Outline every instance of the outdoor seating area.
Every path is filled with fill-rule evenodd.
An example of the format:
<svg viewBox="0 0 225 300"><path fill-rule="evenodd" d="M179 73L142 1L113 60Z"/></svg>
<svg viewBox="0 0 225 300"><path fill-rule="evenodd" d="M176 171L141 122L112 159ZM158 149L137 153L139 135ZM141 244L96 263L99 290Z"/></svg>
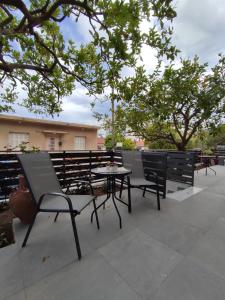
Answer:
<svg viewBox="0 0 225 300"><path fill-rule="evenodd" d="M1 88L0 111L0 300L225 300L225 55L223 37L225 2L220 0L145 1L123 0L96 1L24 0L9 1L3 0L0 5L0 84Z"/></svg>
<svg viewBox="0 0 225 300"><path fill-rule="evenodd" d="M93 211L93 205L85 205L85 210L76 218L77 230L82 251L82 259L75 253L73 237L74 233L71 223L72 217L70 213L63 213L55 215L56 211L51 209L37 215L35 222L26 247L21 249L28 227L22 224L18 219L14 219L15 244L2 248L0 254L0 266L1 270L0 281L0 299L4 300L9 299L69 299L73 297L77 299L151 299L155 300L196 299L224 299L225 291L225 261L224 257L225 237L225 218L224 183L225 167L217 165L215 168L217 175L210 173L206 177L204 168L195 173L195 185L191 186L185 183L172 181L167 179L169 191L164 198L161 194L161 210L157 209L157 195L147 192L143 197L143 190L137 189L130 189L132 204L132 213L123 203L129 203L129 194L127 189L123 191L121 201L116 201L116 206L123 222L121 229L118 225L118 216L115 210L114 201L107 201L98 210L100 228L91 222L90 218ZM45 164L45 173L49 175L48 159L47 154L41 154L37 157L44 156ZM105 194L96 199L96 205L100 206L105 200ZM38 188L34 187L34 192L43 189L44 181L36 176L41 183ZM52 191L56 189L55 183L49 178ZM121 192L114 189L112 193L118 198ZM35 164L36 172L41 169L41 164ZM29 153L23 165L29 164Z"/></svg>

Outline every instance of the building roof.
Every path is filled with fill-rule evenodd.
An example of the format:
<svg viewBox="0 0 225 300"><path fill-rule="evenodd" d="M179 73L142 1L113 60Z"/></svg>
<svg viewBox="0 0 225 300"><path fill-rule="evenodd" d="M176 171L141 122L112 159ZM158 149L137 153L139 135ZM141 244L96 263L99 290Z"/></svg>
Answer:
<svg viewBox="0 0 225 300"><path fill-rule="evenodd" d="M0 114L0 121L12 121L28 123L48 125L66 126L71 127L81 128L96 129L96 130L100 128L99 126L94 125L90 125L78 123L73 123L58 121L39 119L24 117L16 116L12 115L8 115Z"/></svg>

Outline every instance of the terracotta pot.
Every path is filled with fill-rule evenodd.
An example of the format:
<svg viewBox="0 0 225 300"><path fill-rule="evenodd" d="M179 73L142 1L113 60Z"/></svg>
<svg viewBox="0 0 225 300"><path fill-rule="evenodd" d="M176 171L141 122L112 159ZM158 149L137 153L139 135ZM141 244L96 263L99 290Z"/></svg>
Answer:
<svg viewBox="0 0 225 300"><path fill-rule="evenodd" d="M36 212L36 204L32 198L32 197L29 191L26 187L26 183L24 177L20 175L19 180L19 185L18 189L13 192L9 195L9 205L14 215L20 219L22 223L26 224L30 224Z"/></svg>
<svg viewBox="0 0 225 300"><path fill-rule="evenodd" d="M14 238L14 234L12 224L13 215L11 211L8 206L8 209L3 210L5 211L0 212L0 220L1 218L0 225L0 234L3 234L3 237L4 239L0 241L0 248L3 247L7 246L15 242Z"/></svg>
<svg viewBox="0 0 225 300"><path fill-rule="evenodd" d="M23 175L19 175L19 185L18 189L21 190L25 191L28 190L28 189L25 177Z"/></svg>

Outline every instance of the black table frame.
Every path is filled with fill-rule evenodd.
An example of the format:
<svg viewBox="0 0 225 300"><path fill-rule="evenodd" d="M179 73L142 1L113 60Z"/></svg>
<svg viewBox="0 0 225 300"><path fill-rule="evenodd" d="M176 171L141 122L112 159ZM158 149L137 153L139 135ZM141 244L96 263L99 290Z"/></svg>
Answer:
<svg viewBox="0 0 225 300"><path fill-rule="evenodd" d="M129 170L126 171L128 172L124 174L116 173L108 173L108 174L104 172L103 173L91 171L94 174L102 177L106 177L107 179L107 194L106 198L101 204L96 207L96 211L97 210L101 207L105 208L105 203L111 198L119 219L120 230L122 227L122 219L118 208L116 204L116 200L122 203L128 207L128 212L131 213L131 204L130 189L128 189L128 203L124 202L121 198L117 197L116 192L116 179L121 178L123 179L126 175L127 177L128 182L130 179L129 174L132 172ZM94 210L91 215L91 223L93 220Z"/></svg>
<svg viewBox="0 0 225 300"><path fill-rule="evenodd" d="M199 156L203 163L204 163L205 167L205 173L206 177L208 173L207 170L208 169L209 169L214 172L214 173L216 177L216 171L211 167L210 160L216 158L215 156L209 156L205 155L207 156L202 155L204 156Z"/></svg>

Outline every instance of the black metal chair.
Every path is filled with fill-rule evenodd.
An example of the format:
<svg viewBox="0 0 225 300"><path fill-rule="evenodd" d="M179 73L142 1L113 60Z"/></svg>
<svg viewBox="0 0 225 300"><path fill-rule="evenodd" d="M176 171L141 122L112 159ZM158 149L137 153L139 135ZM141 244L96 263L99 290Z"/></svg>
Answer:
<svg viewBox="0 0 225 300"><path fill-rule="evenodd" d="M160 201L159 188L158 177L156 173L152 172L146 175L144 172L142 154L142 152L138 151L122 151L122 157L123 165L124 167L132 170L132 174L128 177L121 180L120 195L121 198L124 184L127 185L128 189L128 202L130 203L129 212L131 212L131 196L130 189L133 188L137 188L143 190L143 198L145 195L145 193L147 189L155 190L157 195L157 207L159 211L160 209Z"/></svg>
<svg viewBox="0 0 225 300"><path fill-rule="evenodd" d="M29 226L24 240L22 246L25 247L29 236L37 215L40 212L56 213L54 221L56 221L59 213L69 213L71 218L72 225L78 257L81 260L81 252L79 240L75 221L75 217L81 213L91 202L93 203L98 230L99 228L99 224L94 195L75 195L69 196L62 192L60 185L51 161L49 154L46 152L38 152L40 153L20 154L17 156L20 163L33 199L36 203L37 208L37 212L34 217L32 222Z"/></svg>

